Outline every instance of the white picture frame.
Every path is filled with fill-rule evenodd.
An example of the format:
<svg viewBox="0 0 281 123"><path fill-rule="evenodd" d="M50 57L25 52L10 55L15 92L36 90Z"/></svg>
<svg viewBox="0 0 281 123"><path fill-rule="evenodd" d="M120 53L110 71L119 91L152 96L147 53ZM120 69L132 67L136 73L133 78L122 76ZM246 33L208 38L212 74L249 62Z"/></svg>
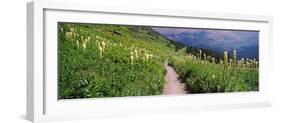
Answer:
<svg viewBox="0 0 281 123"><path fill-rule="evenodd" d="M267 98L270 88L269 89L270 82L266 81L272 67L270 63L272 51L271 52L272 42L272 17L266 16L220 13L168 10L120 7L112 6L100 6L89 0L88 1L70 2L46 1L35 1L27 4L27 119L34 122L50 120L75 119L99 117L108 117L137 114L150 113L164 113L168 111L173 112L186 111L190 111L244 108L261 107L269 107L270 103ZM211 28L256 30L260 31L260 84L259 92L245 92L206 94L165 96L126 97L118 98L82 99L68 100L57 100L56 73L57 66L56 56L57 50L50 50L57 48L56 25L58 21L69 22L98 23L122 24L164 26L178 26L200 28ZM118 17L114 19L111 18Z"/></svg>

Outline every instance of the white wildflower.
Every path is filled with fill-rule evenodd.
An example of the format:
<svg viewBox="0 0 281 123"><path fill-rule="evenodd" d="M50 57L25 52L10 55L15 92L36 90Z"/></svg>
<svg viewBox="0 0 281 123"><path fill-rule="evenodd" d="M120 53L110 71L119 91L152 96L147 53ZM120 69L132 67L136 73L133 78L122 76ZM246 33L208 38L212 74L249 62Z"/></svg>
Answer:
<svg viewBox="0 0 281 123"><path fill-rule="evenodd" d="M79 49L79 42L80 41L76 40L76 44L78 49Z"/></svg>
<svg viewBox="0 0 281 123"><path fill-rule="evenodd" d="M73 32L76 30L74 28L70 28L70 31Z"/></svg>
<svg viewBox="0 0 281 123"><path fill-rule="evenodd" d="M212 77L214 79L217 77L213 74Z"/></svg>
<svg viewBox="0 0 281 123"><path fill-rule="evenodd" d="M88 42L84 41L86 42L83 42L82 46L84 51L85 51L87 46L86 43Z"/></svg>
<svg viewBox="0 0 281 123"><path fill-rule="evenodd" d="M99 49L100 57L101 59L103 54L103 49L100 45L98 48Z"/></svg>
<svg viewBox="0 0 281 123"><path fill-rule="evenodd" d="M106 42L101 42L102 50L102 52L104 52L106 44L104 43Z"/></svg>
<svg viewBox="0 0 281 123"><path fill-rule="evenodd" d="M129 57L131 58L131 64L135 63L134 62L134 56Z"/></svg>

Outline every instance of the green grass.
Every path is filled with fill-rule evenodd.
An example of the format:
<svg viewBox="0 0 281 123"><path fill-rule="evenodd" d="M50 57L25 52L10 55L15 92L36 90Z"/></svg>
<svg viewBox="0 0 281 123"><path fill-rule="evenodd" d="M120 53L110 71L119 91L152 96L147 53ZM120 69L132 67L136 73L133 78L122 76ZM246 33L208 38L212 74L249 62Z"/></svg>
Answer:
<svg viewBox="0 0 281 123"><path fill-rule="evenodd" d="M196 59L192 60L183 59L179 57L174 57L174 59L169 63L172 65L185 81L185 82L189 88L190 93L200 93L223 92L229 92L252 91L258 91L258 70L255 68L243 68L235 66L227 66L219 64L215 64L205 61Z"/></svg>
<svg viewBox="0 0 281 123"><path fill-rule="evenodd" d="M58 28L63 28L59 34L60 38L59 43L59 98L62 99L76 98L103 97L137 96L150 95L158 95L162 93L164 82L164 77L166 73L164 65L160 57L156 56L151 57L147 60L144 60L144 53L154 54L158 52L143 40L143 37L139 38L129 37L130 33L126 27L121 31L122 35L111 36L111 30L116 30L115 26L93 25L90 26L82 24L67 24L61 23ZM68 39L65 32L71 32L71 28L73 28L75 33L80 35ZM100 54L98 42L104 42L105 44L104 52L101 58ZM132 51L138 50L138 58L134 58L133 65L130 58ZM86 43L87 46L84 50L83 46L83 39L90 37L90 41ZM157 45L158 49L162 46L161 45ZM162 44L163 48L168 48ZM150 42L156 42L155 40ZM106 30L101 32L101 30ZM79 45L77 43L78 39Z"/></svg>
<svg viewBox="0 0 281 123"><path fill-rule="evenodd" d="M59 33L59 57L58 61L59 65L59 99L89 98L102 97L144 96L149 95L158 95L162 94L166 74L165 65L165 61L168 60L170 65L174 67L186 83L190 92L195 93L230 92L245 91L258 91L258 68L247 67L227 66L210 62L196 58L192 59L186 57L186 54L191 54L184 48L179 50L165 37L154 31L148 27L126 26L91 24L82 24L58 23Z"/></svg>

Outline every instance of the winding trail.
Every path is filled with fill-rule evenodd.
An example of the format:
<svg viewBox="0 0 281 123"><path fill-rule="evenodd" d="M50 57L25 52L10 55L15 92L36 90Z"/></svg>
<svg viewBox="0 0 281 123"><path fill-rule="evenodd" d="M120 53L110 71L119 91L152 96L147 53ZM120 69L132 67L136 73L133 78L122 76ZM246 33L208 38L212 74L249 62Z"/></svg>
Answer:
<svg viewBox="0 0 281 123"><path fill-rule="evenodd" d="M186 94L189 92L186 90L186 86L185 83L180 82L183 81L178 77L180 77L176 72L173 67L166 65L166 67L167 73L165 78L166 80L166 82L164 86L163 94L166 95L175 95L182 94Z"/></svg>

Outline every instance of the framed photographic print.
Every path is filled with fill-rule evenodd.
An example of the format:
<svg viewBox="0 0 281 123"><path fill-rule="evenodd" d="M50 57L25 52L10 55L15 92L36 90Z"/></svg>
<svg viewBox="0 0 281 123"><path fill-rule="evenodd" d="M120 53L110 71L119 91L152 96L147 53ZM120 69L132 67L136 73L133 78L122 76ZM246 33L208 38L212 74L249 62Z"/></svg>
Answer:
<svg viewBox="0 0 281 123"><path fill-rule="evenodd" d="M106 6L98 6L90 1L81 2L35 1L27 4L27 69L27 88L27 113L28 119L34 122L44 120L75 119L94 117L105 117L147 113L163 113L168 112L242 108L263 107L270 106L267 97L270 82L265 78L270 69L272 39L272 18L268 16L246 15L222 13L215 13L172 10L158 10L138 8L130 8Z"/></svg>

